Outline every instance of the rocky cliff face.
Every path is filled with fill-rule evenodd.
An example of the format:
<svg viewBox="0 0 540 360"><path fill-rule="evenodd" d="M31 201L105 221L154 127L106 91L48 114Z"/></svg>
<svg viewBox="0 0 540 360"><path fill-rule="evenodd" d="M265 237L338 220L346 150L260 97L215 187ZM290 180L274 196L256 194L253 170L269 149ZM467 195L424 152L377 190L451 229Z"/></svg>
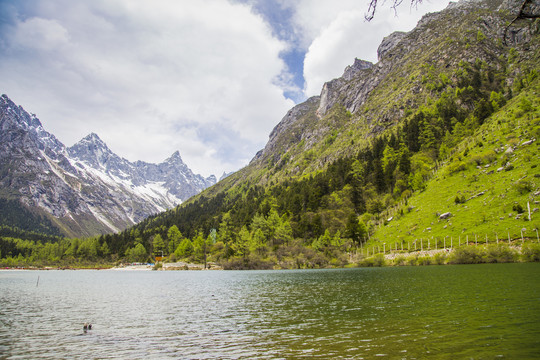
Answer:
<svg viewBox="0 0 540 360"><path fill-rule="evenodd" d="M508 50L500 46L494 46L487 41L479 43L475 40L480 32L486 39L494 40L498 39L509 46L522 47L526 51L530 51L537 47L530 43L533 35L539 31L538 22L527 24L516 23L505 31L506 26L517 14L523 2L515 0L463 0L456 2L451 2L445 10L435 13L426 14L411 32L396 32L384 38L378 49L378 61L373 67L366 64L351 74L347 69L342 77L324 84L321 94L321 102L317 112L320 117L326 115L329 109L338 104L343 106L353 114L357 114L368 99L371 93L384 82L394 81L396 77L409 77L407 65L414 62L415 57L427 65L445 66L449 69L455 68L460 61L474 63L477 59L492 64L497 62L499 57ZM540 15L540 2L531 0L526 7L526 13ZM378 111L378 116L382 118L396 116L388 113ZM416 86L420 91L421 85L419 80L408 85L412 87ZM358 59L352 67L357 67ZM470 46L476 41L476 46Z"/></svg>
<svg viewBox="0 0 540 360"><path fill-rule="evenodd" d="M270 156L275 157L274 161L278 161L279 154L287 151L290 145L301 141L303 136L309 131L306 131L314 125L314 119L309 117L314 111L319 104L320 97L313 97L292 108L275 127L269 136L269 140L264 149L259 152L252 160L252 163L259 161L262 159L266 159Z"/></svg>
<svg viewBox="0 0 540 360"><path fill-rule="evenodd" d="M64 234L71 236L85 236L118 231L136 223L149 216L173 207L217 182L214 176L207 178L194 174L183 162L178 151L159 165L139 161L134 163L115 155L96 134L90 134L72 147L67 148L51 134L44 130L39 120L11 101L7 96L3 95L0 100L0 192L5 196L18 199L28 207L47 214L61 229Z"/></svg>
<svg viewBox="0 0 540 360"><path fill-rule="evenodd" d="M369 62L356 59L353 65L346 68L342 77L335 79L324 84L320 96L320 104L316 114L320 117L324 116L327 112L338 100L341 95L344 86L355 77L369 76L370 72L369 71L373 66L373 64ZM364 90L360 90L360 92L367 92L371 91L374 85L370 84ZM360 94L356 95L360 97Z"/></svg>
<svg viewBox="0 0 540 360"><path fill-rule="evenodd" d="M320 169L325 164L342 156L358 151L366 140L383 132L406 118L407 110L412 111L432 99L436 91L431 87L440 80L430 78L441 73L447 75L454 88L459 86L455 74L459 73L461 64L475 66L485 64L498 72L508 65L508 52L512 46L525 58L537 56L538 45L531 41L539 30L538 21L518 22L507 28L506 46L503 41L505 28L516 15L522 3L515 0L462 0L458 2L451 2L445 10L425 15L411 32L395 32L384 38L378 49L378 62L374 64L357 59L345 69L343 75L324 84L320 96L311 98L291 109L273 130L265 147L252 160L251 165L270 170L261 179L267 179L283 170L288 174L299 174ZM511 74L507 78L507 85L511 87L513 79L519 77L519 70L510 70ZM528 12L538 14L538 1L534 1L527 8ZM285 165L286 161L290 164L288 169Z"/></svg>

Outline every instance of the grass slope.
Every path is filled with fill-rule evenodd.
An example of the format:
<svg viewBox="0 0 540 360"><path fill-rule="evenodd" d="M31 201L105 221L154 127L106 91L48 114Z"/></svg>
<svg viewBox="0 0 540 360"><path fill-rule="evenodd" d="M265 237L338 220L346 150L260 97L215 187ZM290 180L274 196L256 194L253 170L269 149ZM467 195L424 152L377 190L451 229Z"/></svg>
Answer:
<svg viewBox="0 0 540 360"><path fill-rule="evenodd" d="M540 84L537 80L534 85L513 99L504 107L483 124L473 136L465 140L455 149L453 154L439 167L423 192L416 193L405 202L390 211L386 223L376 230L368 245L375 245L385 243L387 247L422 239L436 241L441 246L446 237L447 245L452 238L456 245L459 240L463 243L467 238L471 241L485 242L487 234L488 242L498 239L519 239L523 236L536 239L537 235L536 231L540 226L540 165L540 108ZM441 219L440 215L449 211L452 215L447 219ZM528 218L528 203L530 207L532 222Z"/></svg>

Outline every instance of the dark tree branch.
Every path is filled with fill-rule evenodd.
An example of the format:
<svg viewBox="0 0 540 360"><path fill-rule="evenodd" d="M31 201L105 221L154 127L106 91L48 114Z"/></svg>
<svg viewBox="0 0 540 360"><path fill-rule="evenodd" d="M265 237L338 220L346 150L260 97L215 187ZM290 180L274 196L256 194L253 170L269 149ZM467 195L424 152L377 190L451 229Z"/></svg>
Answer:
<svg viewBox="0 0 540 360"><path fill-rule="evenodd" d="M374 18L378 3L379 0L370 0L370 2L367 13L365 15L365 19L366 21L370 21ZM391 7L395 12L397 16L397 7L402 4L403 0L392 0L392 5ZM418 4L422 3L423 0L411 0L411 7L413 6L417 6ZM384 4L385 1L386 0L382 0Z"/></svg>
<svg viewBox="0 0 540 360"><path fill-rule="evenodd" d="M377 0L371 0L368 8L368 12L365 15L365 20L370 21L374 18L375 13L377 5Z"/></svg>
<svg viewBox="0 0 540 360"><path fill-rule="evenodd" d="M533 19L540 18L540 14L525 13L525 9L528 3L532 5L532 0L524 0L517 15L505 28L503 34L503 42L506 47L507 43L506 41L508 29L517 21L521 19Z"/></svg>

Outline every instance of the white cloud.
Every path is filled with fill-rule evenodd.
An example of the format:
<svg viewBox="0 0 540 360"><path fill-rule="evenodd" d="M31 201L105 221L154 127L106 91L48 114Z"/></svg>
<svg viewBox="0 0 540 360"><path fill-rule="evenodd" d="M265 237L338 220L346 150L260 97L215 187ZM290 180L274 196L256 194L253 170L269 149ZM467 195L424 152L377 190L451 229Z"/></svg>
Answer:
<svg viewBox="0 0 540 360"><path fill-rule="evenodd" d="M56 21L52 20L37 18L30 18L20 23L14 35L14 42L22 47L33 48L41 50L56 49L68 43L68 34L66 29Z"/></svg>
<svg viewBox="0 0 540 360"><path fill-rule="evenodd" d="M220 0L146 1L142 0L88 1L55 0L45 3L36 1L32 14L22 14L0 37L0 77L3 85L0 90L40 118L46 128L69 146L91 132L97 132L114 152L131 160L161 161L178 149L186 163L195 171L207 175L236 169L246 163L265 143L271 130L293 104L283 96L283 91L276 82L287 68L278 55L287 45L271 36L271 30L261 17L253 14L248 6ZM231 139L220 136L211 137L196 129L213 128L227 129ZM242 150L245 156L232 156L217 149ZM236 146L224 145L218 141Z"/></svg>
<svg viewBox="0 0 540 360"><path fill-rule="evenodd" d="M367 50L366 46L377 34L370 33L363 23L365 13L357 11L349 11L338 14L336 18L311 44L306 55L304 65L304 76L306 80L305 94L309 96L319 94L323 84L327 81L342 75L344 69L356 56L369 61L375 61L372 56L361 55ZM378 32L385 33L380 27L376 27Z"/></svg>
<svg viewBox="0 0 540 360"><path fill-rule="evenodd" d="M80 0L29 0L25 2L0 2L3 21L0 25L0 90L40 118L46 128L69 146L92 131L98 133L116 153L131 160L161 161L178 149L191 169L206 175L239 169L265 144L271 130L294 104L283 96L283 92L297 93L292 74L279 56L288 53L298 65L304 52L305 96L318 95L324 82L341 75L344 69L356 57L376 62L376 50L383 37L396 30L411 30L424 12L442 9L448 0L433 0L411 10L406 2L398 9L397 18L389 4L381 4L373 21L368 23L363 19L368 6L367 0L276 0L272 3L265 0ZM260 15L250 8L256 4ZM273 14L273 6L279 7Z"/></svg>
<svg viewBox="0 0 540 360"><path fill-rule="evenodd" d="M435 0L431 2L425 2L416 8L411 8L405 3L397 9L397 13L390 7L390 3L380 4L374 19L370 22L365 21L364 16L368 8L368 2L355 0L336 0L329 2L322 0L299 0L296 10L295 23L304 36L304 44L309 44L304 63L305 92L306 96L318 95L324 83L334 78L341 76L345 67L353 62L355 57L374 62L378 61L376 51L383 38L394 31L409 31L414 27L423 14L427 12L440 10L447 6L447 0Z"/></svg>

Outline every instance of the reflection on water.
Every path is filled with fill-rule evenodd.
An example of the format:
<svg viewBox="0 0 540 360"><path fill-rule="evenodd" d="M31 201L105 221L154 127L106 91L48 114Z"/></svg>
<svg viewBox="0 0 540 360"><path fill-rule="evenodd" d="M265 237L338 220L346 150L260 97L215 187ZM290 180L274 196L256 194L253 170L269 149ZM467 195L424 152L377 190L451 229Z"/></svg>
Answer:
<svg viewBox="0 0 540 360"><path fill-rule="evenodd" d="M99 359L113 358L138 359L287 359L313 358L358 359L379 357L412 359L429 357L446 359L465 358L532 358L540 355L540 264L497 264L489 265L298 271L272 271L128 272L104 271L0 271L0 359L61 359L76 358ZM84 322L91 322L94 328L85 334L82 328Z"/></svg>

